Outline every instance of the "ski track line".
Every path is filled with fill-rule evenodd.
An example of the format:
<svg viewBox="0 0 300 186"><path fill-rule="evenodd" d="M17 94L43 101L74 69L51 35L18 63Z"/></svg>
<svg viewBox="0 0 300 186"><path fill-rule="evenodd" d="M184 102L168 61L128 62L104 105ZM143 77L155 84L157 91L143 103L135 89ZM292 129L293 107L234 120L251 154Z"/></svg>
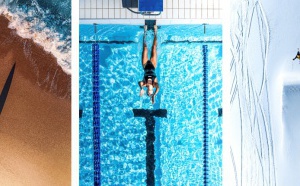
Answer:
<svg viewBox="0 0 300 186"><path fill-rule="evenodd" d="M238 91L238 86L236 81L235 83L234 92L233 92L230 103L232 104L235 99L236 95Z"/></svg>
<svg viewBox="0 0 300 186"><path fill-rule="evenodd" d="M266 30L267 35L266 48L265 54L264 73L264 77L265 81L263 81L264 83L261 88L261 91L264 84L266 87L267 103L268 111L269 115L268 116L269 124L270 122L270 109L269 100L268 87L266 76L267 67L268 55L269 48L270 42L270 32L266 14L260 1L258 1L258 4L260 8L261 14L262 12L262 17L266 26L267 32ZM272 133L272 129L270 123L268 126L270 133L270 137L269 135L268 141L270 141L271 146L270 144L271 149L269 155L271 158L272 156L273 168L274 179L272 179L273 181L274 180L274 185L276 186L276 167L275 169L274 153L273 144ZM271 184L271 179L269 180L270 186ZM266 119L266 117L264 114L264 119ZM260 94L261 96L261 92L260 90ZM271 165L271 162L270 163Z"/></svg>
<svg viewBox="0 0 300 186"><path fill-rule="evenodd" d="M232 71L232 69L235 64L235 56L232 56L235 54L232 53L232 49L230 52L231 52L232 58L230 65L230 71Z"/></svg>
<svg viewBox="0 0 300 186"><path fill-rule="evenodd" d="M240 110L239 108L240 116L240 122L241 142L240 151L241 149L240 159L241 157L240 174L240 180L242 186L243 184L243 127L242 123L243 123L242 111L243 107L241 107L242 105L240 97L239 84L240 84L237 78L237 94L238 103ZM238 57L237 62L239 62L240 52L239 50L240 46L239 37L236 32L235 35L235 36L237 40L237 46L239 47L236 47L237 53L235 54L239 56L236 57ZM233 74L237 77L237 69L239 65L239 63L235 63L235 74ZM237 11L238 17L238 23L240 23L240 16L238 12ZM235 47L234 45L233 47Z"/></svg>
<svg viewBox="0 0 300 186"><path fill-rule="evenodd" d="M235 182L236 184L234 185L238 186L238 182L237 173L235 161L233 151L232 153L232 148L230 145L230 152L232 164L234 171L235 178Z"/></svg>
<svg viewBox="0 0 300 186"><path fill-rule="evenodd" d="M258 126L257 128L259 136L259 138L258 143L255 137L256 136L252 134L252 139L254 143L257 154L258 159L259 159L261 169L262 173L261 171L263 182L263 184L265 179L264 170L264 166L262 158L263 157L262 153L263 154L262 136L262 132L261 132L259 123L258 118L253 120L257 120L255 121L251 120L251 117L249 113L249 118L251 122L252 123L256 123L256 121L258 122ZM251 92L251 94L255 95L256 93L255 89L254 91L253 81L252 80L248 80L250 81L249 84L250 88L251 88L249 92ZM255 109L254 113L257 113L257 107L258 107L256 103L257 103L257 100L254 95L254 97L255 100L252 104L250 101L250 105L253 104ZM250 79L250 77L247 78Z"/></svg>
<svg viewBox="0 0 300 186"><path fill-rule="evenodd" d="M258 96L257 94L257 98L261 98L262 92L264 85L266 85L266 68L269 44L269 29L268 22L263 20L262 17L262 15L265 19L265 14L260 3L258 1L259 9L259 10L261 14L257 17L260 17L260 23L262 23L261 27L266 27L267 29L267 37L264 33L263 38L264 42L261 44L264 44L264 52L266 53L262 54L262 55L264 59L263 72L263 83L261 86L260 91ZM272 160L274 160L274 156L272 154L271 156L270 145L272 149L272 141L270 141L271 131L267 129L269 128L266 126L270 126L270 120L266 121L267 119L266 114L261 103L260 101L259 103L260 110L263 116L263 127L265 132L266 138L268 158L267 163L268 163L269 177L268 182L270 186L271 184L271 162L270 158L272 158ZM269 103L268 101L268 105L269 107ZM268 111L269 113L269 108Z"/></svg>
<svg viewBox="0 0 300 186"><path fill-rule="evenodd" d="M256 10L257 16L257 19L259 31L259 36L261 51L260 49L261 53L261 56L263 60L263 67L262 65L263 71L263 76L261 84L260 93L259 93L261 96L263 89L263 87L266 75L265 77L265 72L266 74L265 70L265 65L267 62L265 57L266 55L266 46L262 46L265 45L267 45L264 40L265 36L264 35L263 28L262 28L264 24L262 18L261 19L261 14L258 12L261 12L259 8L261 7L259 7L257 8L257 3L255 3L255 7L259 10Z"/></svg>
<svg viewBox="0 0 300 186"><path fill-rule="evenodd" d="M242 114L241 101L239 92L237 92L238 100L239 107L240 109L239 108L240 114L240 121L241 125L240 129L241 131L241 168L240 166L241 170L241 184L242 186L243 176L243 144L242 146L243 142L243 131L242 133L243 129L243 124L242 126L243 120Z"/></svg>
<svg viewBox="0 0 300 186"><path fill-rule="evenodd" d="M266 75L267 67L268 55L270 40L270 33L269 26L266 15L260 2L261 1L257 1L257 3L259 6L260 11L262 15L261 19L265 20L264 21L265 26L266 24L266 32L264 32L268 35L266 37L267 39L266 44L264 64L264 71L263 69L264 74L263 79L264 77L264 84L261 85L260 94L261 95L263 87L266 82Z"/></svg>
<svg viewBox="0 0 300 186"><path fill-rule="evenodd" d="M234 56L234 52L231 50L232 55L234 59L232 61L230 70L232 71L234 65L235 67L234 78L232 83L231 94L232 96L231 101L231 105L236 96L234 95L238 94L239 105L241 105L242 100L240 98L240 93L244 92L242 91L241 91L239 87L243 87L244 86L239 86L240 82L238 84L236 67L239 66L240 71L242 75L243 78L244 76L244 65L243 63L239 63L237 64L235 59L236 55L239 56L240 60L237 61L243 61L243 51L239 51L240 47L240 43L238 42L235 46L233 43L233 39L231 39L233 47L239 52L235 55ZM252 94L256 94L256 101L259 102L259 106L257 106L254 102L254 107L256 112L258 107L261 113L263 117L264 125L263 127L266 134L268 151L269 153L269 147L270 147L268 135L270 131L268 133L265 121L266 123L266 117L262 106L259 100L260 100L258 95L256 91L254 91L253 85L252 81L249 78L249 74L247 73L248 84L248 88L250 86L250 82L248 81L251 81L251 84ZM265 52L265 57L263 53L262 54L262 58L264 58L263 70L263 74L262 83L260 88L259 95L261 95L263 91L264 84L266 83L266 66L268 46L267 41L266 43L265 38L264 36L262 40L261 38L262 34L261 35L262 26L260 25L259 24L261 45ZM262 148L261 140L262 134L259 126L258 128L260 136L260 142ZM250 102L251 96L249 93L246 102ZM254 111L255 120L258 120L258 115ZM241 117L244 117L241 113L242 112L242 108L240 106L240 111ZM236 33L235 36L236 38L239 42L239 37ZM238 11L238 15L239 21L240 22L241 17ZM251 117L252 114L248 112L248 117L252 118ZM260 162L261 162L262 153L259 158ZM238 30L242 33L243 33L243 29ZM267 99L268 107L269 109L269 103L268 99ZM250 30L251 28L252 20L251 23L249 27ZM242 154L243 152L243 147L241 146ZM240 119L242 124L243 119L241 118ZM270 174L269 176L269 184L270 182ZM261 14L258 14L258 18L259 16ZM267 98L268 98L268 92L267 94ZM243 135L243 131L241 130L241 131ZM269 159L269 164L271 163ZM273 149L272 146L271 144L271 148ZM241 129L243 128L241 125ZM271 139L271 143L272 145L272 141ZM242 159L243 155L241 155ZM273 160L274 156L272 156ZM267 39L269 39L268 36ZM243 138L243 136L240 137ZM248 35L249 37L249 32ZM264 46L262 45L265 44ZM257 151L258 153L258 148ZM262 162L261 165L262 167ZM265 177L264 175L263 178Z"/></svg>

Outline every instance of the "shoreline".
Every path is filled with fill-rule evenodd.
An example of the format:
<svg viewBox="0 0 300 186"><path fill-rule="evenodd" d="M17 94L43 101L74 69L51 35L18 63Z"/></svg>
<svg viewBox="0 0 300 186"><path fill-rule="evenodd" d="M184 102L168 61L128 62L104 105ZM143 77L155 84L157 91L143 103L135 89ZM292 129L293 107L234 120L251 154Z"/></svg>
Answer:
<svg viewBox="0 0 300 186"><path fill-rule="evenodd" d="M59 65L63 69L66 74L71 74L71 51L70 47L71 47L69 42L70 36L66 36L65 40L61 40L61 33L58 33L50 28L45 27L41 29L37 26L47 24L42 21L38 19L40 21L27 21L22 12L18 12L14 13L10 11L6 8L0 6L0 16L9 21L8 28L15 31L16 34L21 38L27 39L32 41L36 44L42 47L47 53L51 53L56 59Z"/></svg>
<svg viewBox="0 0 300 186"><path fill-rule="evenodd" d="M14 60L16 63L16 65L23 75L30 80L33 84L37 83L41 88L48 92L54 93L56 95L61 98L71 98L71 75L70 75L63 71L62 67L57 64L57 60L51 53L44 51L43 47L35 43L30 39L23 38L17 35L16 30L9 29L8 26L9 22L7 18L0 14L0 27L3 28L0 32L1 33L0 40L0 50L2 54L14 52ZM31 51L36 51L32 54Z"/></svg>
<svg viewBox="0 0 300 186"><path fill-rule="evenodd" d="M24 39L17 35L16 30L8 28L9 21L1 14L0 21L0 93L13 66L15 63L15 70L5 103L0 116L0 178L1 176L0 185L71 185L71 75L66 74L57 63L57 59L50 53L45 51L42 46L35 43L30 39Z"/></svg>

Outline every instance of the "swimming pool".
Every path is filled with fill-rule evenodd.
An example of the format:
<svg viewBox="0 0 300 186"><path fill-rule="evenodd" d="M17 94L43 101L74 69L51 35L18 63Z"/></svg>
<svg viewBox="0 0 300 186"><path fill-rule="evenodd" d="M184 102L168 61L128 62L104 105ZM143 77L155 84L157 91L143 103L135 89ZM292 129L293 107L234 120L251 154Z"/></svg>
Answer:
<svg viewBox="0 0 300 186"><path fill-rule="evenodd" d="M208 162L208 179L209 185L222 185L222 119L218 115L218 111L222 106L222 77L221 72L222 60L222 29L220 25L191 25L170 25L162 26L158 31L158 57L157 74L161 89L156 98L156 102L153 106L147 96L139 97L139 88L138 83L143 75L141 61L143 30L140 26L130 25L96 25L80 25L80 108L84 111L80 123L80 185L93 185L94 179L93 107L93 63L92 46L96 40L99 47L99 64L100 142L100 179L101 185L146 185L146 181L149 177L149 166L146 162L146 158L150 153L148 147L150 141L145 141L150 131L154 129L154 150L155 164L154 169L155 185L203 185L204 174L203 163ZM144 113L162 109L167 111L166 117L155 117L152 122L146 116L134 117L133 109L143 109ZM206 56L207 61L208 87L207 100L208 106L203 111L203 61ZM203 112L208 114L208 155L204 156L203 147ZM152 44L153 32L149 31L146 38L149 50ZM149 130L148 122L153 123L155 127ZM203 45L207 46L207 52L204 57Z"/></svg>

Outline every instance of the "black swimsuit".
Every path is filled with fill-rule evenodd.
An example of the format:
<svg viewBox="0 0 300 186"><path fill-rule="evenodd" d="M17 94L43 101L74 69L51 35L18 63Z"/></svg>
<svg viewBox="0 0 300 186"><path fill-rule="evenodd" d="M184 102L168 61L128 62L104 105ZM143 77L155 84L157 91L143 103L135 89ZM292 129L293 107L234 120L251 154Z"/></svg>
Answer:
<svg viewBox="0 0 300 186"><path fill-rule="evenodd" d="M144 80L146 83L148 79L151 79L152 81L152 86L156 77L155 68L151 61L149 60L148 60L144 68Z"/></svg>

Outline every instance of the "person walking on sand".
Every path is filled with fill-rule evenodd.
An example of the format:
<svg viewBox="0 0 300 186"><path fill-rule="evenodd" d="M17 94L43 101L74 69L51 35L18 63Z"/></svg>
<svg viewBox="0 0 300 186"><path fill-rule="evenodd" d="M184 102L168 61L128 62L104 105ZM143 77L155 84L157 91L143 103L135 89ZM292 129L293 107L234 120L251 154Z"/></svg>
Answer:
<svg viewBox="0 0 300 186"><path fill-rule="evenodd" d="M159 91L159 86L155 71L157 64L157 25L154 25L154 38L152 48L151 57L149 61L148 56L148 52L147 45L145 40L147 32L147 25L145 25L144 28L143 48L142 57L142 64L144 71L144 75L143 80L138 82L140 89L140 96L143 96L144 92L143 86L147 88L147 94L150 98L153 105L155 101L155 97ZM155 88L155 92L153 94L153 92L154 87Z"/></svg>
<svg viewBox="0 0 300 186"><path fill-rule="evenodd" d="M300 51L298 47L298 51L294 59L293 59L294 61L297 57L300 61Z"/></svg>

